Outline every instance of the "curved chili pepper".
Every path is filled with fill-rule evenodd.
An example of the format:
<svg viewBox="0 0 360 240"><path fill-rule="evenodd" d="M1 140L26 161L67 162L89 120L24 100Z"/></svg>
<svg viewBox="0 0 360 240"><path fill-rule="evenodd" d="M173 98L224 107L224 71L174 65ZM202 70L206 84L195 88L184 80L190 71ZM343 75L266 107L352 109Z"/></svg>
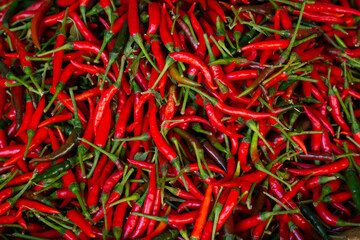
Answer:
<svg viewBox="0 0 360 240"><path fill-rule="evenodd" d="M189 64L193 64L194 65L200 69L204 76L205 83L207 87L208 87L213 91L214 91L218 88L214 85L211 75L211 74L208 68L204 63L202 63L204 62L194 55L190 53L183 53L185 52L180 53L174 52L169 54L169 56L176 61L184 62Z"/></svg>
<svg viewBox="0 0 360 240"><path fill-rule="evenodd" d="M337 216L333 214L327 209L325 204L321 201L320 201L318 205L315 208L316 211L321 219L328 224L332 226L355 226L359 224L355 223L347 222L341 219ZM318 189L315 189L313 192L313 200L316 202L318 199L320 195L320 193Z"/></svg>
<svg viewBox="0 0 360 240"><path fill-rule="evenodd" d="M160 152L165 156L166 156L170 163L174 165L177 170L180 171L179 160L179 159L176 153L171 147L165 140L160 133L157 126L156 119L156 108L152 106L152 111L150 117L150 131L153 139Z"/></svg>
<svg viewBox="0 0 360 240"><path fill-rule="evenodd" d="M52 5L52 1L46 0L42 2L42 4L36 11L31 23L31 36L35 46L39 49L40 49L39 34L39 29L41 21L44 16L48 10Z"/></svg>
<svg viewBox="0 0 360 240"><path fill-rule="evenodd" d="M72 132L65 142L60 148L48 155L39 158L35 158L30 161L31 162L43 162L54 161L65 156L75 150L77 146L80 142L79 138L80 138L83 132L83 127L78 115L78 112L76 107L75 100L73 100L74 116L75 114L74 121L74 127Z"/></svg>
<svg viewBox="0 0 360 240"><path fill-rule="evenodd" d="M343 131L350 132L350 129L343 118L342 118L340 110L339 101L335 95L334 91L330 88L329 89L329 103L332 108L331 114L333 118L341 127Z"/></svg>
<svg viewBox="0 0 360 240"><path fill-rule="evenodd" d="M195 82L190 79L180 75L177 68L175 63L170 66L168 71L170 76L175 80L181 83L186 84L190 86L196 87L201 85L196 82Z"/></svg>

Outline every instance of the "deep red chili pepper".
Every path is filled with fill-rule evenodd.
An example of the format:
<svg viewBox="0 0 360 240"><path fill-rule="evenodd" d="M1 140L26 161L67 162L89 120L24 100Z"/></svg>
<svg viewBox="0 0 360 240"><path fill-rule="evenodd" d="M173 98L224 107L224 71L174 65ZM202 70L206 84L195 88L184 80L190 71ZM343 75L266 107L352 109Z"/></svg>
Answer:
<svg viewBox="0 0 360 240"><path fill-rule="evenodd" d="M162 71L164 69L165 65L165 59L163 55L163 53L161 49L160 42L157 40L155 39L151 41L151 48L157 63L159 66L160 71ZM164 89L167 81L167 77L165 74L161 79L159 83L158 87L160 91L161 96L163 97L165 96ZM150 85L150 80L149 83Z"/></svg>
<svg viewBox="0 0 360 240"><path fill-rule="evenodd" d="M39 34L39 29L41 21L44 16L48 10L52 5L52 1L45 0L42 4L36 11L36 13L35 13L31 23L31 36L35 46L39 48L37 49L40 49Z"/></svg>
<svg viewBox="0 0 360 240"><path fill-rule="evenodd" d="M76 197L74 193L73 193L67 188L63 188L59 189L54 192L49 196L51 200L52 199L59 199L74 198Z"/></svg>
<svg viewBox="0 0 360 240"><path fill-rule="evenodd" d="M34 111L35 111L34 106L32 102L28 93L26 95L26 103L24 116L22 120L22 122L15 136L17 136L26 131L27 130L31 120L32 120L33 115Z"/></svg>
<svg viewBox="0 0 360 240"><path fill-rule="evenodd" d="M55 229L51 230L38 232L31 232L31 236L38 237L56 238L60 238L63 236L56 230Z"/></svg>
<svg viewBox="0 0 360 240"><path fill-rule="evenodd" d="M347 168L349 164L348 160L346 158L342 158L342 159L336 161L332 163L327 164L316 168L310 169L288 169L288 172L298 175L307 175L311 174L316 175L321 175L325 174L334 173L341 171L343 169Z"/></svg>
<svg viewBox="0 0 360 240"><path fill-rule="evenodd" d="M136 0L135 1L131 1L129 2L128 19L129 27L130 37L132 37L139 46L149 62L157 71L158 69L151 59L148 53L143 44L143 40L140 32L140 28L138 10L138 1Z"/></svg>
<svg viewBox="0 0 360 240"><path fill-rule="evenodd" d="M337 6L332 4L322 3L317 3L315 4L306 5L305 8L306 11L317 12L339 13L350 14L360 16L360 12L357 10L341 6ZM297 8L298 4L294 4Z"/></svg>
<svg viewBox="0 0 360 240"><path fill-rule="evenodd" d="M334 176L329 177L319 175L321 176L316 176L312 177L306 182L306 186L308 189L312 189L317 187L323 184L336 179L336 177Z"/></svg>
<svg viewBox="0 0 360 240"><path fill-rule="evenodd" d="M254 172L253 172L237 178L233 180L226 183L221 183L220 187L221 186L226 187L239 187L245 182L253 183L254 181L261 182L267 175L267 174L261 171L256 171ZM217 183L215 182L214 184L216 185Z"/></svg>
<svg viewBox="0 0 360 240"><path fill-rule="evenodd" d="M51 26L58 23L58 21L60 21L64 18L66 11L67 10L64 10L56 14L47 16L42 19L41 27L46 27ZM80 1L76 1L69 7L68 12L72 12L78 9L79 5L80 5Z"/></svg>
<svg viewBox="0 0 360 240"><path fill-rule="evenodd" d="M333 128L330 123L325 116L324 116L319 112L315 109L311 107L307 106L308 111L312 112L321 122L326 129L330 131L330 132L334 137L334 132Z"/></svg>

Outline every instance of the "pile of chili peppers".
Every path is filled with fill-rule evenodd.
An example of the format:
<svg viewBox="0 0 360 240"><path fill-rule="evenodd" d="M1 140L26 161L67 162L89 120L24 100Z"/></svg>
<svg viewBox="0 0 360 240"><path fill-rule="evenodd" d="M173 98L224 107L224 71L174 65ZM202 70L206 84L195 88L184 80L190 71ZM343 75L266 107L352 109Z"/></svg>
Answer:
<svg viewBox="0 0 360 240"><path fill-rule="evenodd" d="M360 0L328 0L308 1L272 0L268 1L242 0L219 1L213 0L171 0L159 1L137 0L39 0L1 0L0 8L0 238L5 239L231 239L329 239L337 236L347 229L360 226L360 70L360 10Z"/></svg>

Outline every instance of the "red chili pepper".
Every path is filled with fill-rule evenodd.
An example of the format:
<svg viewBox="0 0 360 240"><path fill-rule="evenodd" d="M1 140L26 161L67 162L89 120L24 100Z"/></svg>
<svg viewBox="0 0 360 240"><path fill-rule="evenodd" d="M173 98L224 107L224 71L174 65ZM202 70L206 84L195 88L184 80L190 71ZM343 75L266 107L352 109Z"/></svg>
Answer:
<svg viewBox="0 0 360 240"><path fill-rule="evenodd" d="M56 14L47 16L42 19L41 27L46 27L51 26L56 24L64 18L66 11L67 10L64 10ZM69 13L77 10L80 4L80 1L75 1L68 9L68 11Z"/></svg>
<svg viewBox="0 0 360 240"><path fill-rule="evenodd" d="M33 114L35 110L34 107L33 103L30 98L30 96L27 92L26 97L26 103L24 116L22 120L22 122L15 136L17 136L19 135L27 130L31 120L32 120Z"/></svg>
<svg viewBox="0 0 360 240"><path fill-rule="evenodd" d="M347 168L349 164L348 160L345 158L343 158L331 163L311 169L288 169L287 171L294 174L299 175L307 175L311 174L316 175L322 175L331 173L335 173L340 171L343 169Z"/></svg>
<svg viewBox="0 0 360 240"><path fill-rule="evenodd" d="M122 235L124 239L129 239L130 235L133 231L135 228L138 221L139 215L138 215L144 203L147 194L147 190L140 199L134 204L132 208L129 216L124 226L124 230L123 235Z"/></svg>
<svg viewBox="0 0 360 240"><path fill-rule="evenodd" d="M315 188L323 184L336 179L336 177L334 176L329 177L323 176L319 175L321 176L315 176L310 178L306 183L306 188L311 189Z"/></svg>
<svg viewBox="0 0 360 240"><path fill-rule="evenodd" d="M57 210L51 207L45 205L41 203L25 199L18 199L16 203L16 207L20 209L26 209L33 208L38 210L41 212L54 214L58 214L61 213Z"/></svg>
<svg viewBox="0 0 360 240"><path fill-rule="evenodd" d="M192 64L199 68L204 76L205 83L207 87L208 87L213 91L214 91L218 88L214 85L213 80L211 74L208 68L201 59L190 53L186 53L182 52L180 53L174 52L169 54L169 56L176 61L185 62L185 63Z"/></svg>
<svg viewBox="0 0 360 240"><path fill-rule="evenodd" d="M69 17L71 17L76 25L78 29L85 39L90 42L95 44L100 45L100 43L98 39L93 35L82 21L78 15L74 12L70 12L69 15Z"/></svg>
<svg viewBox="0 0 360 240"><path fill-rule="evenodd" d="M28 149L30 152L37 147L47 138L48 134L48 130L45 128L40 128L42 129L38 129L35 134ZM26 150L26 147L24 147L20 152L15 155L5 162L3 166L5 167L13 164L17 162L23 158Z"/></svg>
<svg viewBox="0 0 360 240"><path fill-rule="evenodd" d="M14 45L16 51L19 55L20 59L21 67L24 73L25 73L30 76L32 83L36 86L37 90L37 92L41 94L41 89L37 82L34 79L32 73L33 75L33 68L32 64L27 58L27 52L24 45L23 44L18 38L15 34L5 27L4 27L2 23L0 23L0 28L5 31L5 32L10 38Z"/></svg>
<svg viewBox="0 0 360 240"><path fill-rule="evenodd" d="M127 202L122 202L124 203L120 203L116 208L114 212L113 223L113 231L115 238L119 239L121 235L122 231L123 222L125 217L125 215L127 208L128 205Z"/></svg>
<svg viewBox="0 0 360 240"><path fill-rule="evenodd" d="M313 4L310 4L305 6L305 11L318 12L338 13L350 14L360 16L360 12L357 10L341 6L337 6L332 4L324 3L317 3ZM294 5L298 6L300 5L296 4Z"/></svg>
<svg viewBox="0 0 360 240"><path fill-rule="evenodd" d="M354 223L347 222L341 219L337 216L332 213L327 209L325 204L324 204L321 200L315 208L316 211L321 219L326 223L332 226L347 226L356 225L358 224ZM320 193L319 189L314 189L313 192L313 198L314 202L317 202L319 198L320 194Z"/></svg>
<svg viewBox="0 0 360 240"><path fill-rule="evenodd" d="M219 219L216 227L216 231L219 231L225 222L232 213L234 208L236 207L237 202L240 192L239 194L239 189L235 188L231 190L227 199L219 216Z"/></svg>
<svg viewBox="0 0 360 240"><path fill-rule="evenodd" d="M33 232L32 231L31 236L42 238L42 237L51 238L60 238L63 236L56 230L55 229L51 230L38 232Z"/></svg>
<svg viewBox="0 0 360 240"><path fill-rule="evenodd" d="M163 70L165 66L165 59L163 55L163 53L161 49L160 42L157 40L155 39L151 41L151 48L155 58L160 70L163 71ZM165 74L161 79L158 86L160 93L162 97L165 97L164 89L167 81L167 77ZM150 80L149 83L150 85Z"/></svg>
<svg viewBox="0 0 360 240"><path fill-rule="evenodd" d="M210 102L206 103L205 101L205 107L210 123L217 129L223 133L229 136L237 138L241 138L244 136L239 134L233 132L227 128L226 127L220 120L216 118L216 116L213 105Z"/></svg>
<svg viewBox="0 0 360 240"><path fill-rule="evenodd" d="M143 40L140 32L140 28L138 10L138 2L139 1L135 0L129 2L128 19L130 36L132 37L139 46L147 59L152 66L158 71L158 69L151 59L148 53L143 44Z"/></svg>
<svg viewBox="0 0 360 240"><path fill-rule="evenodd" d="M38 127L41 128L54 123L61 122L69 120L73 118L73 115L70 113L64 113L66 114L57 115L53 117L47 119L40 123Z"/></svg>
<svg viewBox="0 0 360 240"><path fill-rule="evenodd" d="M150 132L153 139L160 152L176 167L179 172L180 170L179 161L178 157L176 153L166 141L161 134L157 126L156 117L156 106L152 107L152 111L150 117L150 122L149 120L150 126Z"/></svg>
<svg viewBox="0 0 360 240"><path fill-rule="evenodd" d="M332 109L332 111L330 112L334 120L339 124L343 131L350 132L350 129L343 118L342 119L340 108L339 101L331 88L329 88L329 102Z"/></svg>
<svg viewBox="0 0 360 240"><path fill-rule="evenodd" d="M254 227L259 224L266 220L270 217L275 215L279 215L284 214L293 213L293 211L282 211L284 212L278 211L280 212L263 212L251 217L241 220L237 223L235 227L235 231L244 231L253 227Z"/></svg>
<svg viewBox="0 0 360 240"><path fill-rule="evenodd" d="M152 210L152 215L156 216L159 215L161 206L161 192L162 190L160 186L157 186L155 195L154 206ZM149 235L154 229L156 225L156 221L150 220L149 224L147 228L147 235Z"/></svg>
<svg viewBox="0 0 360 240"><path fill-rule="evenodd" d="M160 17L161 15L160 10L160 5L157 3L151 3L148 5L149 19L149 26L145 36L145 39L150 39L151 37L151 35L155 34L160 24Z"/></svg>
<svg viewBox="0 0 360 240"><path fill-rule="evenodd" d="M125 131L127 122L130 116L134 100L134 94L131 94L127 100L122 110L121 111L121 118L119 118L116 124L114 137L119 138L123 138L125 135Z"/></svg>
<svg viewBox="0 0 360 240"><path fill-rule="evenodd" d="M95 238L95 234L94 234L90 224L89 224L81 213L75 210L69 210L66 216L82 230L86 235L90 237Z"/></svg>
<svg viewBox="0 0 360 240"><path fill-rule="evenodd" d="M290 41L290 40L272 40L268 41L259 42L247 45L241 48L242 51L251 50L251 49L260 50L265 50L274 49L272 50L285 49L289 45Z"/></svg>
<svg viewBox="0 0 360 240"><path fill-rule="evenodd" d="M52 5L52 1L45 0L42 4L36 11L32 20L31 25L31 36L35 46L39 49L40 49L39 34L38 35L41 21L45 15L48 10L49 9L50 9Z"/></svg>
<svg viewBox="0 0 360 240"><path fill-rule="evenodd" d="M201 237L202 232L205 226L206 221L209 211L211 199L212 192L212 188L213 188L212 184L209 184L207 187L205 194L204 199L200 207L199 211L199 215L196 220L194 226L193 230L191 234L191 238L196 239L200 239Z"/></svg>
<svg viewBox="0 0 360 240"><path fill-rule="evenodd" d="M307 106L303 105L305 112L309 118L310 121L313 127L313 130L316 131L321 131L322 129L322 127L320 121L314 113L309 110ZM311 151L315 151L316 152L320 151L320 147L321 139L322 134L312 134L311 137Z"/></svg>
<svg viewBox="0 0 360 240"><path fill-rule="evenodd" d="M151 172L150 177L149 187L147 195L142 209L142 213L146 214L150 214L151 213L153 208L156 195L156 175L155 166L154 166ZM150 221L151 220L143 217L141 217L138 221L137 227L135 228L133 232L130 236L130 238L135 239L139 237L146 231L146 227L147 227Z"/></svg>
<svg viewBox="0 0 360 240"><path fill-rule="evenodd" d="M317 11L313 12L308 11L304 11L303 13L303 17L306 19L316 22L339 23L340 25L343 21L342 19L334 16L323 14L318 14L323 12L319 11L318 13ZM290 12L291 12L296 15L300 15L300 11L296 10L293 10L288 8L287 10Z"/></svg>
<svg viewBox="0 0 360 240"><path fill-rule="evenodd" d="M347 192L342 192L335 194L326 196L323 198L323 202L326 203L338 203L343 202L347 200L352 198L352 196L350 192L346 191Z"/></svg>
<svg viewBox="0 0 360 240"><path fill-rule="evenodd" d="M70 98L64 91L60 91L60 92L57 97L58 100L67 107L70 112L74 113L74 108L70 100L69 102L68 99ZM78 115L83 124L87 122L87 120L83 113L78 108ZM55 94L55 90L54 88L50 88L50 92L53 94Z"/></svg>
<svg viewBox="0 0 360 240"><path fill-rule="evenodd" d="M150 219L162 222L170 225L171 226L175 226L187 224L195 222L199 214L199 211L193 211L191 212L190 212L182 214L171 214L167 216L161 217L149 215L147 215L140 213L136 212L132 212L133 214L134 215L146 217Z"/></svg>

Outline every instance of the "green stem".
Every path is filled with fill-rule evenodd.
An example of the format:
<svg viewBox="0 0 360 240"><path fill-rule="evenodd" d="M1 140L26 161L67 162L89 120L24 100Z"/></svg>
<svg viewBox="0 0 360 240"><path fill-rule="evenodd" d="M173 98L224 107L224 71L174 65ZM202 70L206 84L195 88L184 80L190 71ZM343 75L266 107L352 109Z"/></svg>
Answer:
<svg viewBox="0 0 360 240"><path fill-rule="evenodd" d="M153 61L152 60L150 56L143 43L143 40L140 34L141 33L137 33L137 34L133 36L133 37L135 41L139 46L141 50L142 51L149 62L155 69L155 71L156 69L159 73L160 71Z"/></svg>

